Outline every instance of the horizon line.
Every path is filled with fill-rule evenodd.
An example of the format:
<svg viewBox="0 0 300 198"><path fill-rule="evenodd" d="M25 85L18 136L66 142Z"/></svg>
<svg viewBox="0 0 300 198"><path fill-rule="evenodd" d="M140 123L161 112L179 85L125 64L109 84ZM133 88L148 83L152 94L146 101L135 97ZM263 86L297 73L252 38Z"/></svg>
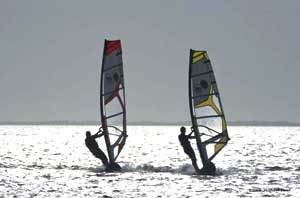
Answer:
<svg viewBox="0 0 300 198"><path fill-rule="evenodd" d="M76 121L58 120L54 120L52 121L4 121L0 122L0 125L98 125L102 122L98 121ZM300 126L300 122L278 121L262 121L253 120L249 121L227 121L228 125L233 126ZM192 121L129 121L128 120L127 125L190 125Z"/></svg>

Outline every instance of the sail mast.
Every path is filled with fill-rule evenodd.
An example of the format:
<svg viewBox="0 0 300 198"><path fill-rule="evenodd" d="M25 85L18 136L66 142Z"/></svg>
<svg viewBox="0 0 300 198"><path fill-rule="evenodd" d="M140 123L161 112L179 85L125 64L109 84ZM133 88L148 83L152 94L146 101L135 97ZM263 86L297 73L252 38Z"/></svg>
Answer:
<svg viewBox="0 0 300 198"><path fill-rule="evenodd" d="M192 124L194 132L196 138L196 142L199 152L202 163L202 164L206 163L208 159L207 157L206 150L205 146L202 145L200 134L197 126L197 122L195 117L194 115L194 111L192 97L192 59L193 50L191 49L190 48L189 66L189 77L188 81L189 99L190 112Z"/></svg>
<svg viewBox="0 0 300 198"><path fill-rule="evenodd" d="M105 39L104 43L104 47L102 61L101 75L100 86L100 112L102 128L104 133L104 137L106 144L106 149L107 147L109 161L112 162L114 161L113 155L110 146L110 140L108 132L107 124L106 119L104 113L104 102L103 100L104 98L102 94L103 94L103 90L104 74L103 76L104 68L104 63L106 52L106 46L108 42L109 41Z"/></svg>

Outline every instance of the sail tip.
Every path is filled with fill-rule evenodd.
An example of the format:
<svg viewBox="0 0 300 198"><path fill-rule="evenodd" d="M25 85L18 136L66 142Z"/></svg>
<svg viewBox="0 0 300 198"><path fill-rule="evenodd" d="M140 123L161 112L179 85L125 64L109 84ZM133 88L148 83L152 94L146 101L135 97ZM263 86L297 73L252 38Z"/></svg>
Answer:
<svg viewBox="0 0 300 198"><path fill-rule="evenodd" d="M114 51L114 50L119 49L122 51L121 46L121 40L106 40L105 38L104 50L104 54L108 55L109 54Z"/></svg>
<svg viewBox="0 0 300 198"><path fill-rule="evenodd" d="M122 40L118 39L105 39L105 42L120 42Z"/></svg>
<svg viewBox="0 0 300 198"><path fill-rule="evenodd" d="M190 52L196 52L207 53L207 50L200 50L194 49L190 49Z"/></svg>

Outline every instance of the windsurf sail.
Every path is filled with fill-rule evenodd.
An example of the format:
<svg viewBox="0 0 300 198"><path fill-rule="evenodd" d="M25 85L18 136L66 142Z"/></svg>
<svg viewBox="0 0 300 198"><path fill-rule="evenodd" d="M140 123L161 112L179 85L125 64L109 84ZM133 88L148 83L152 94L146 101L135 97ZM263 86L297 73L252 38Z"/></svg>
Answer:
<svg viewBox="0 0 300 198"><path fill-rule="evenodd" d="M102 64L100 86L100 104L101 126L104 133L104 138L107 150L109 161L111 163L115 162L117 158L122 150L125 144L127 136L126 123L126 115L125 92L124 79L123 68L122 55L121 40L105 40Z"/></svg>
<svg viewBox="0 0 300 198"><path fill-rule="evenodd" d="M191 119L197 145L200 155L203 164L212 160L225 146L229 140L227 129L227 125L221 101L220 95L210 60L206 51L199 51L190 49L189 72L189 99Z"/></svg>

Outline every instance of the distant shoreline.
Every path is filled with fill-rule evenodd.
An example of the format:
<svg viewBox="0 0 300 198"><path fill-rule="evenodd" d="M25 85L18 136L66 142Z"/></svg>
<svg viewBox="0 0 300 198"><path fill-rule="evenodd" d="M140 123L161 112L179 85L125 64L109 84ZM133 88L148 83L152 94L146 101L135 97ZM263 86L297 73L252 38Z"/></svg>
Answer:
<svg viewBox="0 0 300 198"><path fill-rule="evenodd" d="M101 123L98 121L42 121L38 122L0 122L0 125L98 125ZM281 121L228 121L228 126L300 126L300 123L295 122ZM137 121L135 122L128 122L129 127L130 126L176 126L185 125L183 126L191 125L191 122L187 121L183 122L161 122L141 121Z"/></svg>

